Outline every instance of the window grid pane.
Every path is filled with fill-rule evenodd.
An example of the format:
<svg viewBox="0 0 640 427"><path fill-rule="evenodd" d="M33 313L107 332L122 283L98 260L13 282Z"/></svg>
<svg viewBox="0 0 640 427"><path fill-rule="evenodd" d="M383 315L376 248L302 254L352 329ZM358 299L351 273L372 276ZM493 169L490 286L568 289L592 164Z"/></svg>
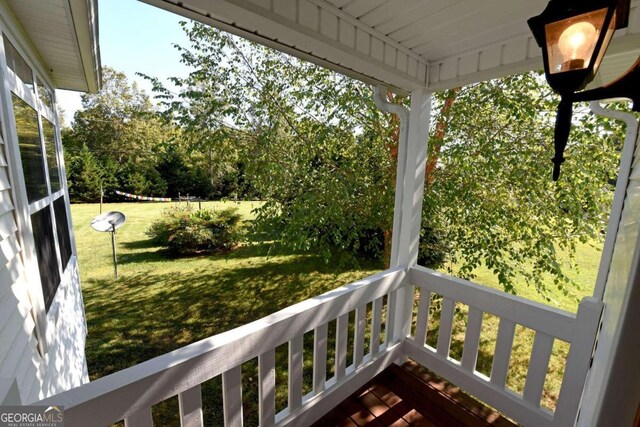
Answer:
<svg viewBox="0 0 640 427"><path fill-rule="evenodd" d="M46 310L48 312L60 282L60 277L54 239L50 205L31 215L31 219L39 270Z"/></svg>
<svg viewBox="0 0 640 427"><path fill-rule="evenodd" d="M12 94L13 105L20 152L27 193L29 203L39 200L47 196L47 190L44 166L44 159L38 126L36 111L16 95Z"/></svg>
<svg viewBox="0 0 640 427"><path fill-rule="evenodd" d="M41 115L47 162L51 188L51 192L54 193L60 189L60 182L55 139L55 128L53 124L43 117Z"/></svg>
<svg viewBox="0 0 640 427"><path fill-rule="evenodd" d="M65 196L56 199L53 204L56 224L56 228L63 270L64 271L72 255L72 249L70 239L70 235L68 226L67 215L65 204Z"/></svg>
<svg viewBox="0 0 640 427"><path fill-rule="evenodd" d="M17 76L24 84L28 86L31 91L33 91L33 74L31 68L5 35L3 38L7 65Z"/></svg>
<svg viewBox="0 0 640 427"><path fill-rule="evenodd" d="M38 96L43 103L48 107L52 109L53 101L52 91L41 82L40 78L37 78L38 92Z"/></svg>

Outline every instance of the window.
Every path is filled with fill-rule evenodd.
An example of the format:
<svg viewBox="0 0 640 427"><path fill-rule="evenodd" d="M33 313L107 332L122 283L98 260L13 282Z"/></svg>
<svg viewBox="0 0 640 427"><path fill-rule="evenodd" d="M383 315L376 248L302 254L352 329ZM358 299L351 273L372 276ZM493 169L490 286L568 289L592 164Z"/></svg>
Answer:
<svg viewBox="0 0 640 427"><path fill-rule="evenodd" d="M72 255L72 249L71 245L65 201L65 197L60 197L54 201L53 205L56 223L56 227L63 270L65 269Z"/></svg>
<svg viewBox="0 0 640 427"><path fill-rule="evenodd" d="M51 192L54 193L60 190L60 182L57 156L57 152L55 140L55 127L51 122L44 118L42 118L43 135L45 146L50 182Z"/></svg>
<svg viewBox="0 0 640 427"><path fill-rule="evenodd" d="M21 162L28 206L28 211L33 237L24 240L34 243L34 248L25 247L34 253L41 282L45 312L49 312L55 300L55 296L66 268L73 254L65 197L62 183L60 145L57 140L58 134L55 123L55 107L53 91L43 83L43 79L34 72L37 68L33 67L14 45L9 41L7 36L2 34L7 66L12 72L6 72L6 81L11 91L11 100L15 121L15 134L17 138L17 153L13 156ZM18 182L22 181L21 177L16 177Z"/></svg>
<svg viewBox="0 0 640 427"><path fill-rule="evenodd" d="M7 37L4 37L4 46L7 64L8 68L12 70L22 82L24 84L31 90L33 90L33 75L31 67L27 63Z"/></svg>
<svg viewBox="0 0 640 427"><path fill-rule="evenodd" d="M31 220L36 249L39 270L45 304L46 312L50 307L60 282L60 278L55 243L52 226L51 210L48 206L31 215Z"/></svg>
<svg viewBox="0 0 640 427"><path fill-rule="evenodd" d="M44 162L42 148L38 126L38 117L37 112L24 101L13 93L12 98L21 158L29 203L39 200L47 195L47 188L44 167Z"/></svg>
<svg viewBox="0 0 640 427"><path fill-rule="evenodd" d="M51 90L43 84L41 80L37 77L38 96L41 101L48 107L51 109L53 108L53 96Z"/></svg>

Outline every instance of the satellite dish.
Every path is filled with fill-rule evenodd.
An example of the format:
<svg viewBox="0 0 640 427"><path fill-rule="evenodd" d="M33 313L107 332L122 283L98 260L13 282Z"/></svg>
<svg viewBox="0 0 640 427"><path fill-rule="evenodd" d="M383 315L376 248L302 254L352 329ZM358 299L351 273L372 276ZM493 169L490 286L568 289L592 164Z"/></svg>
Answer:
<svg viewBox="0 0 640 427"><path fill-rule="evenodd" d="M101 232L112 232L119 228L124 224L126 220L126 216L121 212L115 211L111 211L106 213L98 215L93 219L91 223L91 227L95 230Z"/></svg>
<svg viewBox="0 0 640 427"><path fill-rule="evenodd" d="M112 246L114 269L114 275L117 280L118 276L116 250L116 241L115 239L116 229L120 228L126 221L126 215L117 211L112 211L96 216L91 223L91 227L95 230L101 232L111 232L112 242Z"/></svg>

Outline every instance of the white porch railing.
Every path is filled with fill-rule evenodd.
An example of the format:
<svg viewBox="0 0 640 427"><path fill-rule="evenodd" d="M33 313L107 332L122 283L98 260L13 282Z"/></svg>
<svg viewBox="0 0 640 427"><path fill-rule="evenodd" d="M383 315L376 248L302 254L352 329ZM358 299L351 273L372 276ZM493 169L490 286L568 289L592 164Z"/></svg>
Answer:
<svg viewBox="0 0 640 427"><path fill-rule="evenodd" d="M37 404L65 406L65 426L101 426L124 420L126 426L152 426L151 406L178 395L182 426L202 426L201 383L222 375L224 421L227 426L242 426L242 409L241 364L258 357L259 420L261 426L310 425L402 355L402 342L390 342L395 314L395 291L406 284L406 271L397 267L292 306L254 322L195 343L148 361L44 400ZM276 415L275 402L275 348L288 342L288 406ZM303 397L303 335L311 330L314 334L313 359L313 391ZM326 381L327 366L328 323L336 320L334 377ZM364 354L367 304L371 304L369 352ZM355 310L353 346L348 348L349 314ZM347 352L353 353L351 366L347 366ZM382 307L386 296L386 310Z"/></svg>
<svg viewBox="0 0 640 427"><path fill-rule="evenodd" d="M126 426L152 426L151 406L178 395L182 426L203 426L201 383L221 375L224 418L226 426L242 426L243 420L242 363L258 358L259 422L261 426L305 426L311 424L392 363L404 356L410 357L526 426L572 426L575 419L603 304L589 297L582 300L577 316L420 267L407 269L398 268L389 270L292 306L257 321L201 341L40 402L44 405L61 405L65 407L66 426L101 426L124 420ZM516 324L522 325L536 332L523 395L512 392L505 386ZM555 339L567 341L571 345L555 414L539 406L553 345ZM476 367L483 312L491 313L500 319L494 358L490 378L478 373ZM397 313L396 294L403 286L420 288L419 306L414 318L416 326L414 335L394 340L395 316L408 320L409 313ZM449 357L455 302L466 304L469 309L461 362ZM288 342L287 408L276 414L276 347ZM431 294L443 296L436 349L426 345ZM304 334L312 331L314 336L312 392L303 395L303 372ZM329 323L335 321L335 363L327 369ZM365 355L366 329L370 334L369 349ZM353 311L352 341L349 336L350 315ZM326 380L328 370L333 370L333 378ZM351 365L347 366L348 353L352 354Z"/></svg>
<svg viewBox="0 0 640 427"><path fill-rule="evenodd" d="M590 361L603 304L592 297L586 297L581 301L577 315L553 308L456 278L421 267L414 267L409 270L409 282L420 289L415 334L406 340L404 348L405 354L470 393L526 426L574 426L575 420ZM536 332L523 394L518 394L505 387L512 350L516 325L522 325ZM556 338L571 344L555 413L541 407L540 403L553 345ZM483 315L486 311L500 318L490 378L476 371L476 367ZM455 306L457 301L469 307L461 361L449 357ZM426 345L429 309L434 294L442 297L442 303L436 348Z"/></svg>

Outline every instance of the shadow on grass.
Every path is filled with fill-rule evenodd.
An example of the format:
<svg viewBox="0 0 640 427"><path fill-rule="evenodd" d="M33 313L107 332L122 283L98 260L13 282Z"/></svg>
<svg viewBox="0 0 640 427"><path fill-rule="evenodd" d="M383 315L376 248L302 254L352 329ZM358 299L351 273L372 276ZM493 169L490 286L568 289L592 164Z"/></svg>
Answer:
<svg viewBox="0 0 640 427"><path fill-rule="evenodd" d="M246 258L259 257L268 257L298 255L300 252L281 244L277 239L278 233L273 231L266 231L258 230L252 225L249 225L245 241L232 251L215 253L192 254L183 256L170 253L166 248L161 248L151 239L128 241L117 244L126 250L138 250L149 249L148 251L133 253L126 253L118 254L118 260L124 264L146 262L162 262L179 259L185 259L195 257L223 257L227 259L234 259L238 260ZM253 221L246 221L250 224Z"/></svg>
<svg viewBox="0 0 640 427"><path fill-rule="evenodd" d="M145 239L147 240L128 241L121 244L124 248L131 250L142 249L148 249L152 248L157 247L157 244L151 239Z"/></svg>
<svg viewBox="0 0 640 427"><path fill-rule="evenodd" d="M336 272L319 258L308 256L296 256L286 260L262 261L259 265L225 269L220 271L200 270L163 274L143 273L114 280L110 278L90 281L84 289L88 326L91 333L87 348L92 377L100 377L212 335L217 334L260 318L293 304L327 291L339 285L325 276L349 271ZM154 261L154 257L147 253L138 255L148 261ZM133 263L134 254L127 259Z"/></svg>
<svg viewBox="0 0 640 427"><path fill-rule="evenodd" d="M188 271L156 274L151 271L115 279L88 280L83 290L85 301L89 333L86 350L91 378L95 379L129 367L197 341L229 330L263 317L303 300L310 298L345 284L343 273L358 275L359 270L342 269L336 272L334 266L326 263L318 256L298 255L285 258L261 259L253 265L245 263L231 264L226 268L217 270L202 268ZM219 377L203 384L203 398L209 414L206 425L221 425L221 398ZM172 400L153 410L161 425L172 425L176 422L177 404ZM124 254L125 262L145 262L167 261L160 253ZM232 253L229 257L248 257L259 248L247 247ZM256 374L255 369L243 367L243 378L250 383ZM368 265L372 269L379 269L378 265ZM248 419L250 425L258 420Z"/></svg>

